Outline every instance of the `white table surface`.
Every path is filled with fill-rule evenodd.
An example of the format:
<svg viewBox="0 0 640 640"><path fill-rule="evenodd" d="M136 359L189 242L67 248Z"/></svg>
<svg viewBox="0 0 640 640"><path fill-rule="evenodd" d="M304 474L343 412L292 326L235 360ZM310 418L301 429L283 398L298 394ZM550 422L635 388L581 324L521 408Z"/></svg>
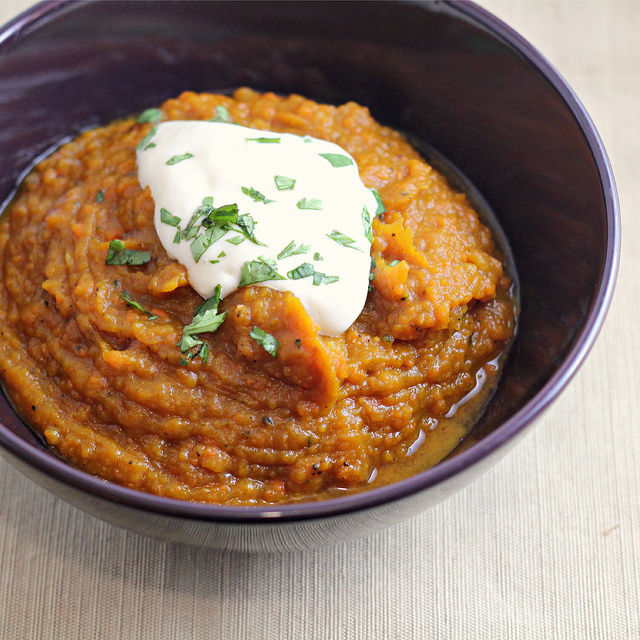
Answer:
<svg viewBox="0 0 640 640"><path fill-rule="evenodd" d="M579 95L599 130L612 161L620 195L623 226L622 259L616 294L604 328L586 363L557 402L524 441L497 466L459 494L412 521L364 539L312 552L248 556L165 544L116 529L61 502L0 460L0 640L223 639L410 639L465 640L640 639L640 364L640 126L640 1L482 0L481 4L519 31L554 64ZM0 19L2 23L32 4L31 0L0 0Z"/></svg>

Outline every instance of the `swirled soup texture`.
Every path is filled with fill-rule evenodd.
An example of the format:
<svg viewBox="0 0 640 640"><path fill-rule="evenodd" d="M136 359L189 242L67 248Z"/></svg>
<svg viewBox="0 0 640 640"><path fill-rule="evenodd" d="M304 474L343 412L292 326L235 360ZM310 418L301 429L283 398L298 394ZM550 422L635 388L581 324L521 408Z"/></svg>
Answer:
<svg viewBox="0 0 640 640"><path fill-rule="evenodd" d="M202 334L210 357L185 360L177 345L202 299L189 285L184 268L166 255L153 226L154 204L149 190L139 187L135 149L153 125L129 118L82 134L39 163L26 179L2 220L0 231L0 361L5 388L19 412L61 456L85 471L135 489L180 499L227 504L262 504L325 498L395 480L438 461L454 448L468 428L471 402L454 411L484 377L485 396L497 379L496 359L514 333L514 304L492 236L462 195L454 192L399 134L374 122L367 109L352 103L337 107L321 105L295 95L286 98L240 89L232 96L186 93L162 105L162 120L211 119L223 105L234 122L252 128L314 136L337 143L355 157L363 183L379 191L387 211L373 222L373 278L365 307L356 322L339 337L323 336L293 294L256 286L242 287L221 301L227 316L217 332ZM128 249L148 251L151 260L140 266L104 264L111 240L120 239ZM276 358L249 335L255 325L276 338L280 345Z"/></svg>

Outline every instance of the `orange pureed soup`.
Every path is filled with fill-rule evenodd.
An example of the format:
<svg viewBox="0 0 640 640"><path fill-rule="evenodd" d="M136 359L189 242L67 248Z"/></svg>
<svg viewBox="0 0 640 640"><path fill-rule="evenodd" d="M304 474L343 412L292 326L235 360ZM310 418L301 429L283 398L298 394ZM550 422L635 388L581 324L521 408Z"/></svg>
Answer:
<svg viewBox="0 0 640 640"><path fill-rule="evenodd" d="M141 491L187 500L225 504L259 505L333 497L395 481L433 465L450 453L467 433L497 381L500 359L515 331L516 304L490 229L481 222L464 194L458 193L396 132L374 122L367 109L351 102L338 107L319 104L296 95L284 98L240 88L233 96L187 93L162 105L152 118L130 118L84 133L62 146L30 171L2 218L0 229L0 361L5 388L18 412L66 460L87 472ZM323 335L295 295L257 284L244 285L215 303L214 313L226 313L214 331L200 330L185 342L186 329L202 316L203 299L190 285L186 268L167 254L154 227L154 202L150 189L139 184L136 153L159 121L216 119L222 114L234 123L255 129L309 136L338 144L354 158L363 185L378 191L385 211L372 217L370 284L365 306L353 324L339 336ZM114 254L142 259L113 259Z"/></svg>

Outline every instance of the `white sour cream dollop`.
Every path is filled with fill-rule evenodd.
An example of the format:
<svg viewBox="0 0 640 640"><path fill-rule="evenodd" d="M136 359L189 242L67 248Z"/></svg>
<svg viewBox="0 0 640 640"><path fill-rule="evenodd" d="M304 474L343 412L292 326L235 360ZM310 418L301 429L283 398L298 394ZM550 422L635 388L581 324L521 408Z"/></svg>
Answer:
<svg viewBox="0 0 640 640"><path fill-rule="evenodd" d="M340 146L311 137L257 130L223 122L173 121L157 124L137 150L139 181L143 188L148 186L155 203L155 227L167 254L186 267L192 288L207 299L220 284L222 298L248 283L294 293L325 335L340 335L356 320L366 301L370 273L371 221L380 207L377 194L362 184L354 159Z"/></svg>

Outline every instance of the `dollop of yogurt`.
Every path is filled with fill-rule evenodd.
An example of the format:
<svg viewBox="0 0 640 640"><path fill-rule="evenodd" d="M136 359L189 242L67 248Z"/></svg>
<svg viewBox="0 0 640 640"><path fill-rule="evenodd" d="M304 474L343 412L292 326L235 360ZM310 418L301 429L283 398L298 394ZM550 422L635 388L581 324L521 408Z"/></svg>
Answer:
<svg viewBox="0 0 640 640"><path fill-rule="evenodd" d="M252 129L230 123L205 121L170 121L155 125L136 151L140 186L149 187L155 203L155 229L168 255L186 266L191 286L205 298L212 296L218 284L223 298L240 287L254 284L294 293L324 334L335 336L345 331L358 317L366 301L370 272L371 222L384 208L376 192L362 184L354 158L338 145L311 137Z"/></svg>

